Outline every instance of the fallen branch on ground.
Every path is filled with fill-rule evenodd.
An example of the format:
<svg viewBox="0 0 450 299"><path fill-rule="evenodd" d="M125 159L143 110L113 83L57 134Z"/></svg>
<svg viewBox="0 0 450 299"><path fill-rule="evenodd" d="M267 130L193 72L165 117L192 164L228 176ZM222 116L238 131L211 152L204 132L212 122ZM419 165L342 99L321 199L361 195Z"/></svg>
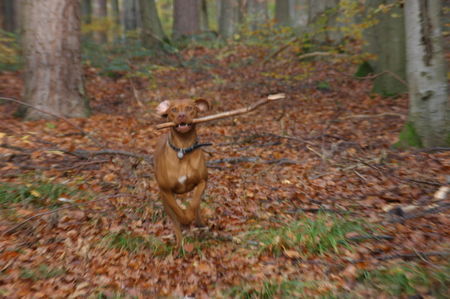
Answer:
<svg viewBox="0 0 450 299"><path fill-rule="evenodd" d="M298 56L298 60L301 60L312 57L320 56L324 57L325 56L330 56L343 57L348 56L348 55L340 53L324 52L311 52L313 53L309 53Z"/></svg>
<svg viewBox="0 0 450 299"><path fill-rule="evenodd" d="M419 252L411 253L401 254L383 255L375 258L382 261L387 260L399 258L422 258L426 257L439 256L443 257L450 256L450 251L446 251L442 252L438 251L433 251L435 252Z"/></svg>
<svg viewBox="0 0 450 299"><path fill-rule="evenodd" d="M228 111L216 114L194 119L193 122L194 124L199 123L225 118L250 112L254 110L260 106L267 103L285 98L285 94L281 93L279 94L270 95L266 98L262 99L255 103L247 107L242 108L230 111ZM175 126L176 124L172 122L166 122L156 126L157 129L161 129Z"/></svg>
<svg viewBox="0 0 450 299"><path fill-rule="evenodd" d="M450 203L448 202L444 202L446 203L441 203L439 206L435 207L422 211L408 215L397 217L388 221L390 223L402 223L407 220L422 217L430 214L434 214L445 211L449 209L450 209Z"/></svg>

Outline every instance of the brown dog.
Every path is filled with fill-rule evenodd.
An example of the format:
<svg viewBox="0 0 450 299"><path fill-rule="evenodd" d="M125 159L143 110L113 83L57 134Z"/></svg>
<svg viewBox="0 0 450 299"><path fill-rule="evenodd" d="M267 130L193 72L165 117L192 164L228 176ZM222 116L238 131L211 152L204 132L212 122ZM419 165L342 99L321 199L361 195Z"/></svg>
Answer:
<svg viewBox="0 0 450 299"><path fill-rule="evenodd" d="M161 102L157 108L157 113L162 116L167 117L169 121L175 122L176 126L171 128L169 133L162 136L157 145L154 157L155 176L160 189L161 196L165 211L174 223L176 238L176 245L179 249L182 241L181 229L181 225L188 225L195 219L196 226L204 226L200 213L200 205L201 197L206 187L207 177L207 171L204 156L200 147L211 144L201 144L197 143L197 135L195 126L192 122L199 112L203 112L209 110L209 102L202 99L198 100L182 99L184 100L165 101ZM175 198L175 194L181 194L193 191L192 201L186 209L181 208L177 203Z"/></svg>

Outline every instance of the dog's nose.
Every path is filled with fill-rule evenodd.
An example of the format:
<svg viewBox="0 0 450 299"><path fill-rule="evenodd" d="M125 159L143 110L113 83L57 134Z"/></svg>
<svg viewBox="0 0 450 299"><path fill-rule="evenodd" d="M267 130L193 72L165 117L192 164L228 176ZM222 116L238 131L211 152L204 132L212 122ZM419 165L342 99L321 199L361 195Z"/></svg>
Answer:
<svg viewBox="0 0 450 299"><path fill-rule="evenodd" d="M186 113L184 112L180 112L177 116L178 119L181 120L185 120L186 118Z"/></svg>

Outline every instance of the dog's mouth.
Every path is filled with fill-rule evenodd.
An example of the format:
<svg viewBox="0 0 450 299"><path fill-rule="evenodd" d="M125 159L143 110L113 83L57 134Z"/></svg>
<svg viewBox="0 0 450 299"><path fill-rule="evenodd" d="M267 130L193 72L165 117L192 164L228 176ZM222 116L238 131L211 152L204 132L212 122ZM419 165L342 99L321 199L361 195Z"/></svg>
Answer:
<svg viewBox="0 0 450 299"><path fill-rule="evenodd" d="M185 133L191 130L192 126L192 124L186 123L180 123L175 126L176 131L177 131L181 133Z"/></svg>

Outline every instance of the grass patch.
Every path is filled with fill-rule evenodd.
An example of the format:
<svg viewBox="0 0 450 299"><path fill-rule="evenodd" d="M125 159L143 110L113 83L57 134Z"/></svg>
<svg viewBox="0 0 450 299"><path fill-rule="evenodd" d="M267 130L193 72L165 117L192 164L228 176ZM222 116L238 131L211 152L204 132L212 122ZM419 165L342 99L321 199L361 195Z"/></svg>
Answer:
<svg viewBox="0 0 450 299"><path fill-rule="evenodd" d="M316 219L311 219L305 216L298 220L287 224L281 227L268 229L264 228L251 231L246 234L246 238L250 241L258 243L259 253L266 252L278 255L289 250L293 250L303 257L317 254L321 255L331 251L332 252L339 253L339 246L344 246L350 249L350 242L346 236L349 233L355 232L359 234L365 234L365 229L362 220L352 220L342 217L327 214L319 213Z"/></svg>
<svg viewBox="0 0 450 299"><path fill-rule="evenodd" d="M22 269L20 276L23 279L30 279L34 281L41 280L43 280L55 277L60 276L66 273L66 270L62 268L52 268L45 264L42 264L38 266L39 267L28 269Z"/></svg>
<svg viewBox="0 0 450 299"><path fill-rule="evenodd" d="M421 295L430 294L436 298L448 298L448 287L450 284L450 263L440 266L433 267L432 269L426 268L417 264L403 263L398 265L390 267L386 267L374 270L366 271L362 271L358 279L365 284L394 296L410 295L423 294Z"/></svg>
<svg viewBox="0 0 450 299"><path fill-rule="evenodd" d="M145 238L141 236L136 236L129 232L121 232L117 233L112 233L105 236L102 243L108 247L117 249L127 251L131 253L136 253L140 251L147 250L151 250L155 256L165 256L171 253L174 249L170 246L167 246L164 242L154 237L148 236L150 237Z"/></svg>
<svg viewBox="0 0 450 299"><path fill-rule="evenodd" d="M226 291L224 295L227 297L236 298L260 298L267 299L276 297L279 298L301 298L305 297L305 290L317 287L317 282L311 282L293 281L285 280L279 283L277 282L267 281L263 282L262 286L257 287L247 286L239 286L233 287Z"/></svg>
<svg viewBox="0 0 450 299"><path fill-rule="evenodd" d="M88 195L88 193L79 190L73 187L63 184L50 182L48 181L41 180L34 182L21 184L0 182L0 206L6 206L12 203L18 203L33 204L39 206L58 206L64 202L57 200L62 197L67 198L71 200L75 200Z"/></svg>

